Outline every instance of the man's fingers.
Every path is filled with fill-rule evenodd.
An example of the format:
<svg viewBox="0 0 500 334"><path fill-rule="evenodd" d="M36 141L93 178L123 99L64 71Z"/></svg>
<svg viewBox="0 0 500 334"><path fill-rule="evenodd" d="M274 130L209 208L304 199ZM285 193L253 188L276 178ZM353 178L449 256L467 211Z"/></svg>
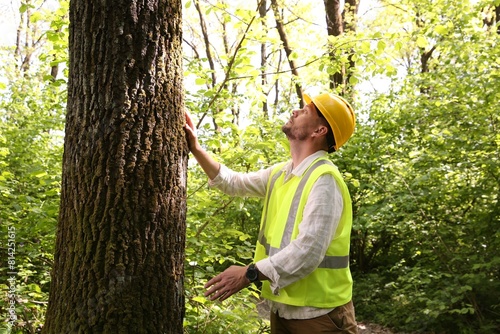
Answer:
<svg viewBox="0 0 500 334"><path fill-rule="evenodd" d="M216 280L217 278L216 276L215 278L211 280L205 284L205 288L210 288L204 293L205 297L207 297L212 301L220 298L221 297L225 297L221 301L225 299L231 295L231 294L227 295L227 291L223 288L226 288L220 282L220 280ZM228 296L223 296L226 295Z"/></svg>
<svg viewBox="0 0 500 334"><path fill-rule="evenodd" d="M234 294L242 289L249 284L248 281L244 275L246 271L246 267L236 266L231 266L223 272L211 279L206 283L204 287L208 290L203 294L207 297L212 301L218 299L221 301L223 301Z"/></svg>
<svg viewBox="0 0 500 334"><path fill-rule="evenodd" d="M221 290L215 290L212 292L210 292L210 290L205 293L205 296L209 298L212 301L219 299L221 301L223 301L232 295L233 293L230 292L225 290L223 287ZM212 287L211 291L213 289Z"/></svg>
<svg viewBox="0 0 500 334"><path fill-rule="evenodd" d="M211 295L217 291L216 287L215 286L211 288L204 293L205 297L207 297Z"/></svg>
<svg viewBox="0 0 500 334"><path fill-rule="evenodd" d="M216 285L219 281L220 283L220 279L219 276L215 276L217 277L214 277L207 282L204 286L206 288L211 287L209 286Z"/></svg>
<svg viewBox="0 0 500 334"><path fill-rule="evenodd" d="M185 112L186 123L191 129L195 129L194 128L193 122L189 113L187 112Z"/></svg>
<svg viewBox="0 0 500 334"><path fill-rule="evenodd" d="M197 137L195 128L188 112L186 112L185 115L186 119L186 123L184 126L185 130L190 135L188 136L196 138Z"/></svg>

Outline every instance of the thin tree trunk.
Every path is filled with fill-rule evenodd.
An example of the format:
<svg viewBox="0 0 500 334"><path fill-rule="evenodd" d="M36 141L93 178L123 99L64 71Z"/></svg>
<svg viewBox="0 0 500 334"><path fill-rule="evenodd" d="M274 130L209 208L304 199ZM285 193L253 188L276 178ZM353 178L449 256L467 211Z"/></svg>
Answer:
<svg viewBox="0 0 500 334"><path fill-rule="evenodd" d="M281 41L283 44L283 48L285 51L290 68L293 75L298 78L299 76L295 63L291 58L292 50L289 44L284 24L283 19L279 11L279 7L277 1L278 0L271 0L271 4L274 14L277 26L277 28ZM295 86L296 93L300 102L300 106L304 105L302 94L302 89L298 81Z"/></svg>
<svg viewBox="0 0 500 334"><path fill-rule="evenodd" d="M186 205L185 201L187 149L183 127L184 118L182 89L181 24L181 0L154 0L146 2L131 0L108 0L101 1L71 0L70 17L68 102L60 211L53 273L44 333L182 333L184 308L183 273Z"/></svg>
<svg viewBox="0 0 500 334"><path fill-rule="evenodd" d="M343 22L341 14L340 4L340 0L324 0L326 16L327 28L327 32L329 36L340 36L343 32ZM339 70L330 75L330 89L333 89L344 84L345 68L344 64L340 64ZM335 49L330 52L330 58L332 62L338 61L336 59Z"/></svg>
<svg viewBox="0 0 500 334"><path fill-rule="evenodd" d="M275 111L273 115L273 117L276 116L276 111L279 104L280 88L279 81L279 77L278 75L274 83L275 92L274 93L275 97L273 105ZM276 72L280 73L279 72L281 71L282 57L282 51L280 48L279 53L278 61L276 62L278 67L277 66Z"/></svg>
<svg viewBox="0 0 500 334"><path fill-rule="evenodd" d="M267 78L266 74L267 62L267 57L266 42L262 41L260 45L261 65L260 72L261 70L261 79L262 91L266 97L266 98L263 102L262 109L264 117L269 118L268 111L268 106L267 99L268 94L265 92L265 88L267 85ZM258 8L261 21L262 29L266 32L268 28L265 20L267 15L267 1L265 0L261 1L257 0L258 4L259 4L259 8Z"/></svg>
<svg viewBox="0 0 500 334"><path fill-rule="evenodd" d="M215 63L212 55L210 43L209 36L204 17L203 13L198 0L194 0L194 4L199 16L200 22L200 27L202 32L205 49L206 56L210 67L212 82L207 84L208 89L213 89L216 85L217 80L216 76ZM220 110L216 110L214 113L214 117L212 117L212 121L216 132L220 131L220 128L216 121L215 116Z"/></svg>
<svg viewBox="0 0 500 334"><path fill-rule="evenodd" d="M496 5L498 6L495 6L495 21L497 25L497 34L500 34L500 25L498 24L500 21L500 5Z"/></svg>
<svg viewBox="0 0 500 334"><path fill-rule="evenodd" d="M346 10L344 10L344 32L348 31L355 32L357 29L357 18L358 14L359 6L361 0L346 0L345 2ZM349 67L346 71L346 77L345 82L349 83L353 71L355 67L355 62L353 59L353 55L355 51L351 50L348 57L349 61ZM346 85L345 95L349 95L352 91L352 85ZM348 15L353 19L348 22L345 18L346 15Z"/></svg>
<svg viewBox="0 0 500 334"><path fill-rule="evenodd" d="M347 31L356 31L356 18L359 6L359 0L346 0L343 12L341 8L340 0L324 0L325 10L326 14L327 32L329 36L337 37L343 34ZM350 73L349 69L353 68L355 64L352 60L352 52L348 54L349 64L347 68L346 64L340 63L338 71L330 75L330 89L334 89L340 86L342 90L341 94L345 95L348 93L347 84L349 81ZM330 58L332 62L339 62L334 49L330 53ZM346 19L348 15L352 20L349 24Z"/></svg>
<svg viewBox="0 0 500 334"><path fill-rule="evenodd" d="M346 31L356 31L357 27L356 22L357 22L356 18L358 13L359 8L360 0L346 0L345 3L345 8L343 12L343 30ZM352 20L346 20L346 15L351 16Z"/></svg>
<svg viewBox="0 0 500 334"><path fill-rule="evenodd" d="M199 4L199 0L194 0L194 4L196 9L197 10L200 21L200 26L203 37L207 59L208 60L211 72L212 82L212 87L216 86L216 81L215 64L212 56L208 32L203 14L201 8Z"/></svg>
<svg viewBox="0 0 500 334"><path fill-rule="evenodd" d="M486 14L484 19L483 20L484 24L490 27L497 26L497 31L496 29L497 34L500 34L500 25L498 24L500 21L500 5L493 6L489 5L491 6L485 6L487 7L483 10L485 14Z"/></svg>
<svg viewBox="0 0 500 334"><path fill-rule="evenodd" d="M225 55L229 55L231 51L231 46L230 48L227 32L228 31L226 22L223 15L222 17L218 16L220 23L222 27L222 38L224 47ZM231 95L235 96L237 95L238 85L236 81L229 82L226 79L223 88L228 91ZM230 107L233 118L232 121L233 124L239 125L240 119L240 110L237 104L232 104ZM226 7L225 1L221 0L221 4Z"/></svg>

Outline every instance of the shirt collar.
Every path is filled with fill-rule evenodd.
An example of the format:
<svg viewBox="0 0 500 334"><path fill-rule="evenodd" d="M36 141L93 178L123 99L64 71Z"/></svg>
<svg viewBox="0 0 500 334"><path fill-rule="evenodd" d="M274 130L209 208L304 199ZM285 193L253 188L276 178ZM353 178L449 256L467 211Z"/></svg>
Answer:
<svg viewBox="0 0 500 334"><path fill-rule="evenodd" d="M307 169L312 163L312 162L321 157L327 156L327 152L323 150L320 150L316 152L307 157L297 166L292 170L293 165L292 167L293 162L291 161L290 161L286 164L285 165L282 170L284 171L287 176L291 173L292 174L299 177L303 175Z"/></svg>

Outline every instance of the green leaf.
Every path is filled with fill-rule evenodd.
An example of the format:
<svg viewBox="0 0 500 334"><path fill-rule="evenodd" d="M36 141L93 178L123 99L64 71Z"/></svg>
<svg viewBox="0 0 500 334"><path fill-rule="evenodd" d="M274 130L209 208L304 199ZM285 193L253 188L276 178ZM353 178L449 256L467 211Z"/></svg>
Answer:
<svg viewBox="0 0 500 334"><path fill-rule="evenodd" d="M27 4L23 3L22 5L21 3L21 7L20 5L19 11L21 14L26 12L29 7Z"/></svg>
<svg viewBox="0 0 500 334"><path fill-rule="evenodd" d="M369 41L362 41L361 44L361 51L364 53L369 53L371 50L371 46Z"/></svg>
<svg viewBox="0 0 500 334"><path fill-rule="evenodd" d="M32 177L33 176L37 178L41 178L46 176L49 174L45 171L40 171L38 172L32 173Z"/></svg>
<svg viewBox="0 0 500 334"><path fill-rule="evenodd" d="M434 29L435 33L437 33L439 35L443 35L447 33L448 29L446 26L442 25L437 25Z"/></svg>
<svg viewBox="0 0 500 334"><path fill-rule="evenodd" d="M427 47L428 46L428 42L426 38L423 36L418 36L417 40L416 42L418 47L423 48Z"/></svg>
<svg viewBox="0 0 500 334"><path fill-rule="evenodd" d="M204 85L206 83L206 79L204 78L200 78L199 76L197 79L196 77L195 84L198 85Z"/></svg>
<svg viewBox="0 0 500 334"><path fill-rule="evenodd" d="M377 44L377 48L379 52L380 52L384 51L387 45L385 41L381 40L379 40Z"/></svg>
<svg viewBox="0 0 500 334"><path fill-rule="evenodd" d="M206 297L196 296L191 298L193 299L192 300L202 304L205 304L207 302L207 298Z"/></svg>

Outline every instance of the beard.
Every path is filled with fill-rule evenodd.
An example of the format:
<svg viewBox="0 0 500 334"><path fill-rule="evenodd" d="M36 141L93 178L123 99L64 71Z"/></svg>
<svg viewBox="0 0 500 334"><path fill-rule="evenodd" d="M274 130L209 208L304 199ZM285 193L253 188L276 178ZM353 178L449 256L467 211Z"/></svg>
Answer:
<svg viewBox="0 0 500 334"><path fill-rule="evenodd" d="M282 126L282 132L286 135L289 140L303 140L308 137L304 130L302 129L293 128L292 124L287 123Z"/></svg>
<svg viewBox="0 0 500 334"><path fill-rule="evenodd" d="M287 123L283 125L281 129L284 134L285 134L288 138L291 132L291 127L287 125L289 124Z"/></svg>

